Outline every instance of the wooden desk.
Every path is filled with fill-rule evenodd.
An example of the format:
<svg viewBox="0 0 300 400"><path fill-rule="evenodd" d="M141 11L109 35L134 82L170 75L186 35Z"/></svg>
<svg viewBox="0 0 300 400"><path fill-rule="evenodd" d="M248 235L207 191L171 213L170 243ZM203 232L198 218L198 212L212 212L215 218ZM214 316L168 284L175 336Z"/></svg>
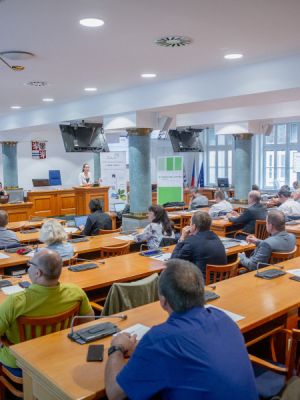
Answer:
<svg viewBox="0 0 300 400"><path fill-rule="evenodd" d="M21 202L23 203L9 204L10 203L0 205L0 210L5 210L8 214L8 218L9 222L14 222L19 221L28 220L32 214L32 210L33 204L32 202Z"/></svg>
<svg viewBox="0 0 300 400"><path fill-rule="evenodd" d="M67 337L69 330L66 330L30 341L18 344L11 347L19 365L23 369L25 400L33 399L33 395L42 400L59 399L92 399L99 398L105 394L104 381L104 371L107 352L111 338L106 338L101 341L105 346L104 363L86 363L87 345L79 345L70 341ZM289 279L288 274L273 280L265 280L255 277L255 272L233 278L216 284L216 292L221 296L211 304L241 315L245 317L238 324L247 342L271 327L284 325L290 328L295 327L300 303L299 283ZM162 310L158 302L125 312L128 317L126 321L110 320L122 329L140 323L150 326L161 323L167 318L167 314ZM294 259L284 264L292 268ZM95 324L100 322L96 321L89 324Z"/></svg>
<svg viewBox="0 0 300 400"><path fill-rule="evenodd" d="M103 205L103 211L109 211L109 201L108 194L109 186L101 186L99 187L74 187L75 198L76 204L76 215L85 215L90 213L89 204L90 200L95 199L100 199Z"/></svg>
<svg viewBox="0 0 300 400"><path fill-rule="evenodd" d="M42 217L46 217L72 214L83 215L90 213L88 206L89 201L93 198L100 198L103 202L103 211L109 211L108 196L108 191L109 187L76 187L74 188L64 188L48 189L48 188L30 191L27 195L28 202L32 202L32 208L31 215ZM29 219L29 215L27 218L21 218L24 219Z"/></svg>
<svg viewBox="0 0 300 400"><path fill-rule="evenodd" d="M19 231L24 228L24 226L28 228L40 228L47 219L47 218L36 221L30 220L24 220L16 222L9 222L7 226L7 229L15 231ZM66 220L58 219L59 218L55 219L62 224L65 224Z"/></svg>

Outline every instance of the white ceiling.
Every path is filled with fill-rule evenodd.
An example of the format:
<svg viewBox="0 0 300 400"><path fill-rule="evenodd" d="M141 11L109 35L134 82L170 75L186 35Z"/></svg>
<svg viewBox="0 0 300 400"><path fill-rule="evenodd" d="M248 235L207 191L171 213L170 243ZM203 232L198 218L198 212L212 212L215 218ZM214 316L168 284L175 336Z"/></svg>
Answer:
<svg viewBox="0 0 300 400"><path fill-rule="evenodd" d="M25 109L42 106L42 97L54 97L57 103L62 103L88 96L83 91L83 87L94 86L99 88L98 94L146 84L152 84L153 80L145 82L139 75L144 72L154 72L158 75L154 82L173 79L213 69L219 69L287 56L300 54L300 33L299 26L300 0L111 0L1 0L0 5L0 51L13 50L31 51L36 55L33 59L18 62L27 68L22 72L13 72L0 62L0 114L10 112L10 105L19 104ZM155 39L165 35L186 35L193 39L193 44L185 48L162 48L154 45ZM91 29L80 26L78 22L80 18L92 16L101 18L106 22L102 28ZM224 61L223 55L229 52L242 52L245 56L243 60L232 62ZM23 85L31 80L44 80L52 84L47 88L34 88Z"/></svg>

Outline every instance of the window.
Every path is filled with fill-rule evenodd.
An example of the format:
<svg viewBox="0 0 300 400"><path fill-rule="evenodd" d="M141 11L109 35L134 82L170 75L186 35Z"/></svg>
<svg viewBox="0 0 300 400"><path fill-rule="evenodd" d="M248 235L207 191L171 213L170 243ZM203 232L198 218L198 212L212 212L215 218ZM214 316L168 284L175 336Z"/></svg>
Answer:
<svg viewBox="0 0 300 400"><path fill-rule="evenodd" d="M209 185L213 184L213 185L217 184L217 178L228 178L231 185L232 181L232 154L233 154L232 150L233 144L232 135L215 135L214 129L206 129L204 141L206 145L205 146L205 156L204 163L206 184Z"/></svg>
<svg viewBox="0 0 300 400"><path fill-rule="evenodd" d="M298 123L289 123L283 124L274 125L272 132L269 136L264 136L263 141L263 185L264 189L276 189L285 184L291 186L293 181L297 180L297 174L293 170L293 157L294 153L300 151L300 145L299 136L300 132Z"/></svg>

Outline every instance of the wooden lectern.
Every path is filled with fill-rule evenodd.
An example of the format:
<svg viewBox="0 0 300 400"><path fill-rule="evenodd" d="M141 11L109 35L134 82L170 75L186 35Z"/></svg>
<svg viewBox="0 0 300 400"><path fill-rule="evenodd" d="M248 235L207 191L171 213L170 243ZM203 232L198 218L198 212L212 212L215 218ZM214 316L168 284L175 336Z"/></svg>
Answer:
<svg viewBox="0 0 300 400"><path fill-rule="evenodd" d="M89 204L90 200L95 199L99 199L102 203L104 213L105 212L109 211L109 199L108 195L109 187L107 186L103 186L101 187L74 187L75 197L76 211L76 215L86 215L90 213Z"/></svg>

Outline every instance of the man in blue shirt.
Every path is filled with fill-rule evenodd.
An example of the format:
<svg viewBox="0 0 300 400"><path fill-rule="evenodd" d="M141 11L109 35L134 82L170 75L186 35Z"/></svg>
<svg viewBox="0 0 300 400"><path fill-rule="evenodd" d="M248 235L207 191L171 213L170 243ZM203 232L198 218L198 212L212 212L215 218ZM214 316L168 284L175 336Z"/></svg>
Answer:
<svg viewBox="0 0 300 400"><path fill-rule="evenodd" d="M242 334L236 324L225 314L221 311L212 307L204 308L204 284L202 274L196 266L185 260L172 259L166 263L166 268L159 279L159 296L161 306L170 314L166 322L150 329L137 346L135 337L124 333L113 337L105 373L106 394L110 400L123 399L127 397L134 400L150 399L157 395L162 399L183 400L258 400L252 369L245 346ZM127 365L124 356L131 355Z"/></svg>

